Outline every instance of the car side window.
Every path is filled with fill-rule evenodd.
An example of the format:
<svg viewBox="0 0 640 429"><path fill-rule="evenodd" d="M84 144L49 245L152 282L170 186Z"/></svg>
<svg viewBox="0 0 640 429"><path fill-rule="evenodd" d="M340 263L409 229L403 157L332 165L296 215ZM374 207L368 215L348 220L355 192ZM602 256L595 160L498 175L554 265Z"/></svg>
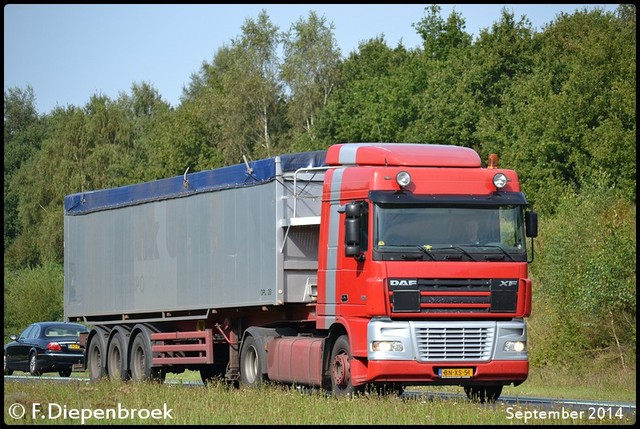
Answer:
<svg viewBox="0 0 640 429"><path fill-rule="evenodd" d="M32 329L28 334L28 338L30 339L37 338L39 334L40 330L40 328L38 325L34 325Z"/></svg>
<svg viewBox="0 0 640 429"><path fill-rule="evenodd" d="M34 330L35 326L36 325L32 325L28 327L20 334L19 339L20 340L24 340L30 338L30 335L33 330Z"/></svg>

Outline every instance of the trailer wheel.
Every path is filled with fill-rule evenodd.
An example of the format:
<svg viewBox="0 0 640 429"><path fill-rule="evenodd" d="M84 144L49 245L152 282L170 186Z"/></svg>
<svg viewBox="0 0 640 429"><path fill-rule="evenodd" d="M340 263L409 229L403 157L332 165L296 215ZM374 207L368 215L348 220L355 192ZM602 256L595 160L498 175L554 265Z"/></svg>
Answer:
<svg viewBox="0 0 640 429"><path fill-rule="evenodd" d="M95 381L106 376L106 363L105 359L106 353L106 348L104 338L101 332L98 332L91 337L86 352L87 365L90 381Z"/></svg>
<svg viewBox="0 0 640 429"><path fill-rule="evenodd" d="M240 357L240 380L243 385L254 388L259 387L264 379L261 368L262 368L262 364L257 344L253 336L247 336L244 340Z"/></svg>
<svg viewBox="0 0 640 429"><path fill-rule="evenodd" d="M349 340L347 335L339 336L333 346L330 362L331 386L332 392L336 395L340 396L358 393L361 389L353 386L352 382L350 365L352 358L350 348Z"/></svg>
<svg viewBox="0 0 640 429"><path fill-rule="evenodd" d="M128 379L125 341L121 332L116 332L111 339L109 343L107 355L107 371L111 380L124 380Z"/></svg>
<svg viewBox="0 0 640 429"><path fill-rule="evenodd" d="M503 387L502 385L496 386L465 386L464 390L467 396L471 401L475 402L484 403L486 402L493 403L497 400L500 395L502 391Z"/></svg>
<svg viewBox="0 0 640 429"><path fill-rule="evenodd" d="M133 380L142 381L153 381L163 383L166 377L166 372L157 367L152 367L152 353L150 332L145 328L136 334L131 345L129 360L130 375Z"/></svg>
<svg viewBox="0 0 640 429"><path fill-rule="evenodd" d="M144 333L140 331L134 338L130 353L130 361L131 379L138 381L148 381L151 377L151 347L149 342L145 337Z"/></svg>

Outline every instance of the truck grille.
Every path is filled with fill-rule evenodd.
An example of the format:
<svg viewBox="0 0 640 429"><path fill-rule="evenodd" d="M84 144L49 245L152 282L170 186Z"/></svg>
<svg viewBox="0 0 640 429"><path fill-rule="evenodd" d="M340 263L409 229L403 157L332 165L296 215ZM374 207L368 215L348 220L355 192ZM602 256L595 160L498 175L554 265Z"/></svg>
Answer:
<svg viewBox="0 0 640 429"><path fill-rule="evenodd" d="M418 360L427 361L488 361L491 357L495 333L495 328L491 326L481 327L446 327L438 326L430 327L414 326L417 342Z"/></svg>
<svg viewBox="0 0 640 429"><path fill-rule="evenodd" d="M516 311L518 284L518 279L389 279L389 299L393 313L428 313L432 314L443 313L471 314L504 312L511 313Z"/></svg>

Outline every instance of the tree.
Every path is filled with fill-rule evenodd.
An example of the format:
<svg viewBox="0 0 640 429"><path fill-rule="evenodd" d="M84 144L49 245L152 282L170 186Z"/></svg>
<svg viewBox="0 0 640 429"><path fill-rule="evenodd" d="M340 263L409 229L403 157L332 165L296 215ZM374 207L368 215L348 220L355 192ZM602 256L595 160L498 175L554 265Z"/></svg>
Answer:
<svg viewBox="0 0 640 429"><path fill-rule="evenodd" d="M461 48L470 47L472 39L470 35L464 31L465 25L465 21L463 17L454 10L445 21L440 17L441 6L434 4L425 9L426 15L419 21L411 25L421 37L423 41L423 47L425 56L430 59L435 60L440 60L445 59L453 52Z"/></svg>
<svg viewBox="0 0 640 429"><path fill-rule="evenodd" d="M566 193L579 193L581 188L598 185L603 185L621 190L629 200L635 202L636 138L635 91L635 28L611 14L599 10L585 11L569 15L562 15L541 34L536 37L530 72L515 75L510 86L502 92L500 106L486 115L479 132L487 152L498 150L505 164L517 170L531 200L536 203L541 213L554 213L561 196Z"/></svg>
<svg viewBox="0 0 640 429"><path fill-rule="evenodd" d="M415 77L420 75L418 56L413 52L409 52L401 45L393 49L388 47L383 36L359 44L359 52L354 52L341 65L341 80L328 103L319 116L317 123L318 136L324 143L367 141L398 141L402 132L415 117L416 113L411 104L411 98L424 84L424 80Z"/></svg>
<svg viewBox="0 0 640 429"><path fill-rule="evenodd" d="M315 119L321 109L326 105L338 79L339 66L341 55L333 33L334 29L333 24L327 25L325 17L321 18L312 10L307 20L299 19L284 36L284 60L281 70L281 77L290 90L288 101L288 114L290 122L295 130L306 133L311 141L315 141Z"/></svg>
<svg viewBox="0 0 640 429"><path fill-rule="evenodd" d="M4 92L4 218L4 251L8 248L18 236L21 230L18 220L17 208L20 190L11 190L9 186L13 175L31 156L39 150L45 133L45 129L36 110L35 96L32 87L28 85L27 89L11 88Z"/></svg>

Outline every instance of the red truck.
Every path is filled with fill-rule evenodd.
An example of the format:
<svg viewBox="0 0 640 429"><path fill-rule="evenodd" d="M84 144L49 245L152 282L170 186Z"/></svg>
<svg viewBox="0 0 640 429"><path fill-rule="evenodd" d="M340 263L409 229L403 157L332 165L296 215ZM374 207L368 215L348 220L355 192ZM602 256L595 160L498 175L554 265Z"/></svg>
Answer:
<svg viewBox="0 0 640 429"><path fill-rule="evenodd" d="M518 385L526 380L529 368L525 319L531 312L531 285L527 266L533 259L533 239L537 234L537 216L521 190L516 172L498 167L497 155L491 154L485 167L476 151L461 146L395 143L343 143L319 151L291 154L133 185L67 195L64 202L65 320L90 324L85 360L90 379L164 379L166 374L197 370L205 383L217 376L236 385L259 386L264 380L326 389L340 395L369 390L400 392L408 385L460 385L472 400L496 401L505 385Z"/></svg>

